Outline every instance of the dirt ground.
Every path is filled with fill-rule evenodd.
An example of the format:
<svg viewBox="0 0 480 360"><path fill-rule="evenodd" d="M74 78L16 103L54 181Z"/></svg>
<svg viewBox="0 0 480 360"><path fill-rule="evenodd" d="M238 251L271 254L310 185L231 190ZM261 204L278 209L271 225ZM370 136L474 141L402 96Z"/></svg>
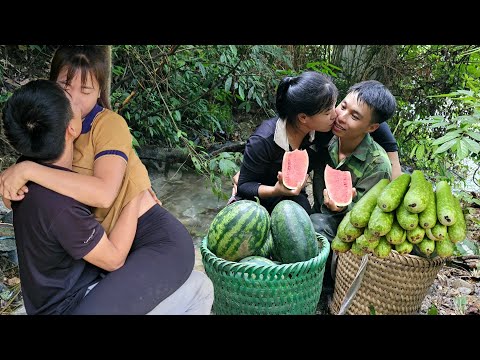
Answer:
<svg viewBox="0 0 480 360"><path fill-rule="evenodd" d="M480 315L480 255L467 255L452 258L447 261L447 264L441 269L422 304L420 313L425 314L437 311L439 315ZM466 216L467 224L467 239L472 240L477 246L480 246L480 225L472 219L480 220L480 209L476 208L472 214Z"/></svg>

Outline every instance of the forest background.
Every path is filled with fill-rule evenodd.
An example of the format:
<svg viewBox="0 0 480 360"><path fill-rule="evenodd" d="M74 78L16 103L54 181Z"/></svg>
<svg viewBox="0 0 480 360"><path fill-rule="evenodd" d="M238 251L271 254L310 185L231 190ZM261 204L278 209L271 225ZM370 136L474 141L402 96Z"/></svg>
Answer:
<svg viewBox="0 0 480 360"><path fill-rule="evenodd" d="M479 188L480 176L478 169L480 149L480 47L475 45L209 45L115 45L111 47L112 59L111 100L113 109L127 120L134 136L134 143L141 157L166 162L181 161L207 178L214 193L223 198L229 196L221 190L222 179L233 175L239 169L244 143L254 128L264 119L274 116L275 90L281 78L298 74L306 70L314 70L330 75L339 89L341 99L351 85L361 80L375 79L384 83L396 97L399 109L389 123L399 145L399 158L405 169L421 169L426 176L436 180L445 179L458 190L462 200L471 205L480 205L480 201L472 191L461 191L465 184ZM56 45L0 45L0 108L16 88L32 79L48 77L49 64ZM0 169L7 168L17 157L3 136L0 142Z"/></svg>
<svg viewBox="0 0 480 360"><path fill-rule="evenodd" d="M385 84L396 97L398 106L395 115L388 123L398 142L400 162L405 171L421 170L432 183L446 179L461 200L469 226L470 256L475 265L460 264L471 271L457 276L480 280L479 244L480 166L480 45L111 45L112 72L110 94L112 108L126 119L131 129L134 145L142 160L166 172L172 163L193 168L217 197L226 199L230 196L221 187L238 171L245 142L262 120L275 116L275 91L280 79L311 69L330 75L340 91L339 99L343 98L351 85L362 80L375 79ZM15 89L33 79L48 77L50 61L57 45L0 45L0 110ZM0 134L0 171L14 163L18 156L5 139L2 128ZM467 304L465 297L450 294L435 303L440 304L455 303L455 313L463 313L457 303ZM1 267L7 281L17 277L15 284L6 283L19 294L17 274ZM0 313L10 313L15 295L0 304ZM437 286L434 294L442 294L442 286ZM480 313L479 304L470 313ZM427 310L433 303L428 296Z"/></svg>

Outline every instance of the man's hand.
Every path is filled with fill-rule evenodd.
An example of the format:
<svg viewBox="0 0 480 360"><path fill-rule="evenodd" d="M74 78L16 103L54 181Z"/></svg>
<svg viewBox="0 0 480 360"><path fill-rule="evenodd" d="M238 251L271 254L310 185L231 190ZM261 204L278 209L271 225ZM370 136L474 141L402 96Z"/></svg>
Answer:
<svg viewBox="0 0 480 360"><path fill-rule="evenodd" d="M390 160L392 167L392 176L391 180L393 181L395 179L399 176L402 175L402 171L401 166L399 161L398 152L387 152L387 154Z"/></svg>
<svg viewBox="0 0 480 360"><path fill-rule="evenodd" d="M331 200L328 195L327 189L324 189L323 191L324 201L324 205L332 211L335 212L339 212L343 211L346 207L337 207ZM356 189L354 188L352 188L352 199L355 198L356 194Z"/></svg>
<svg viewBox="0 0 480 360"><path fill-rule="evenodd" d="M25 171L25 167L28 166L27 161L17 164L13 165L8 168L0 174L0 194L4 199L8 199L14 201L18 201L23 199L28 192L28 188L26 184L28 180L24 177Z"/></svg>

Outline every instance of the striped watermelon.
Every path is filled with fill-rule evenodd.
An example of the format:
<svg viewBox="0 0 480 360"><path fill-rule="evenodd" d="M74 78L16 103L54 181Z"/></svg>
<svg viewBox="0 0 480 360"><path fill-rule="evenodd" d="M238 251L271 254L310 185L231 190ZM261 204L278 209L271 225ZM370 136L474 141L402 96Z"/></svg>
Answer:
<svg viewBox="0 0 480 360"><path fill-rule="evenodd" d="M267 258L260 256L249 256L239 261L239 263L247 263L255 265L265 266L269 266L276 265L273 261Z"/></svg>
<svg viewBox="0 0 480 360"><path fill-rule="evenodd" d="M308 260L318 255L319 250L315 230L309 216L303 207L297 203L291 200L282 200L276 205L271 214L271 224L273 240L273 252L275 260L279 260L283 263L291 263Z"/></svg>
<svg viewBox="0 0 480 360"><path fill-rule="evenodd" d="M257 252L254 254L263 257L268 258L272 255L273 247L273 238L270 230L267 235L267 238L262 248Z"/></svg>
<svg viewBox="0 0 480 360"><path fill-rule="evenodd" d="M266 241L270 230L270 217L266 209L257 202L249 200L239 200L225 207L216 215L211 224L207 236L207 247L217 256L226 260L236 261L259 252Z"/></svg>

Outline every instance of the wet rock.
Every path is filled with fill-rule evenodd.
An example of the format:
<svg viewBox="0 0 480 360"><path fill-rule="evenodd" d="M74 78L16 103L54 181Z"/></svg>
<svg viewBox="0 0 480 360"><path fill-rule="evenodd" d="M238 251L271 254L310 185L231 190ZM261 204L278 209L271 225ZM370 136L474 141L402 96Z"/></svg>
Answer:
<svg viewBox="0 0 480 360"><path fill-rule="evenodd" d="M186 209L182 212L182 216L185 217L192 218L196 218L198 213L198 209L196 209L195 207L191 207Z"/></svg>
<svg viewBox="0 0 480 360"><path fill-rule="evenodd" d="M472 289L465 287L459 287L458 290L461 295L470 295L472 293Z"/></svg>
<svg viewBox="0 0 480 360"><path fill-rule="evenodd" d="M178 169L169 169L166 178L167 176L168 181L178 181L182 179L182 171Z"/></svg>
<svg viewBox="0 0 480 360"><path fill-rule="evenodd" d="M16 309L16 310L12 312L12 315L27 315L26 310L24 306L25 305L21 305L21 306Z"/></svg>
<svg viewBox="0 0 480 360"><path fill-rule="evenodd" d="M12 237L0 237L0 252L5 252L14 251L16 250L16 246L15 239Z"/></svg>
<svg viewBox="0 0 480 360"><path fill-rule="evenodd" d="M9 211L2 216L1 221L4 223L13 224L13 213L12 211L7 209ZM1 214L1 209L0 212ZM2 204L3 206L3 203Z"/></svg>
<svg viewBox="0 0 480 360"><path fill-rule="evenodd" d="M6 207L3 202L3 201L0 200L0 218L4 218L2 217L9 212L11 212L11 210Z"/></svg>
<svg viewBox="0 0 480 360"><path fill-rule="evenodd" d="M8 259L15 265L18 265L18 254L16 249L9 251L0 253L3 255Z"/></svg>
<svg viewBox="0 0 480 360"><path fill-rule="evenodd" d="M470 292L474 291L475 287L474 285L462 279L458 278L451 280L451 285L452 287L457 289L460 290L460 288L466 288L470 290Z"/></svg>

